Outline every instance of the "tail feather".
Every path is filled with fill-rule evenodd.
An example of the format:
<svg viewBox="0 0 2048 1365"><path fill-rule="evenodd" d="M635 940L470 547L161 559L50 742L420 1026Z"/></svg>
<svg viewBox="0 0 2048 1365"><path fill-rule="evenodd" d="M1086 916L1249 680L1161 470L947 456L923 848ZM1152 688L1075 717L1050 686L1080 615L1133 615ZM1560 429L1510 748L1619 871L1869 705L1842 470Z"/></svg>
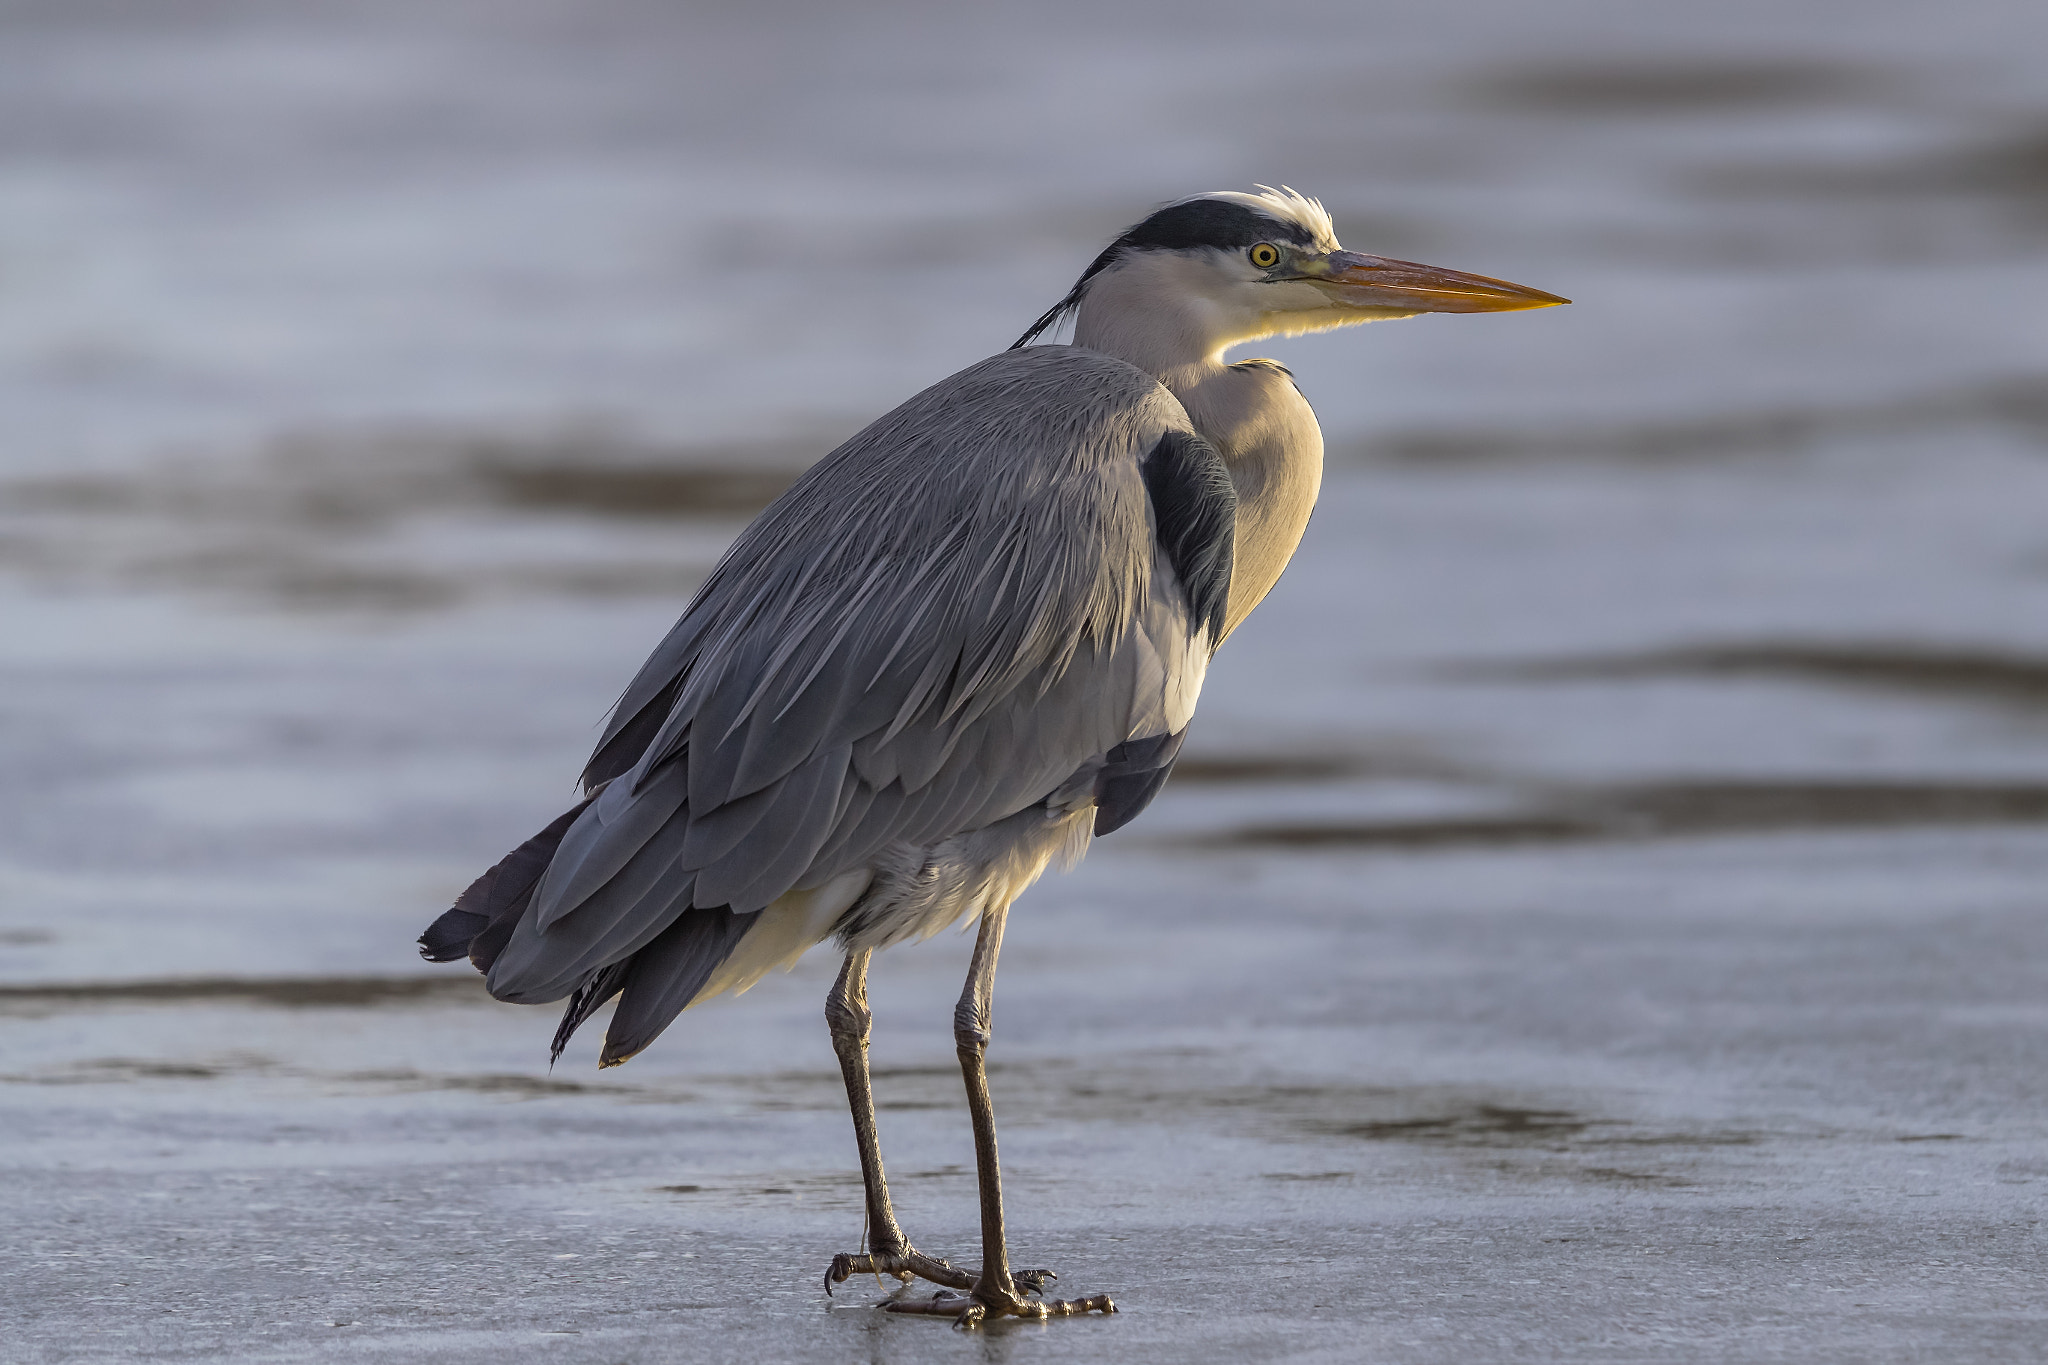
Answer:
<svg viewBox="0 0 2048 1365"><path fill-rule="evenodd" d="M646 1047L694 1000L758 920L760 911L735 915L727 906L687 909L647 945L623 959L592 971L574 989L552 1043L551 1066L583 1023L616 995L622 997L609 1027L599 1065L618 1065ZM431 961L445 962L466 956L487 975L528 909L539 883L571 826L591 802L586 799L506 856L474 882L419 938L420 952Z"/></svg>
<svg viewBox="0 0 2048 1365"><path fill-rule="evenodd" d="M622 989L633 957L595 970L573 992L551 1045L549 1064L554 1065L581 1024Z"/></svg>
<svg viewBox="0 0 2048 1365"><path fill-rule="evenodd" d="M433 962L448 962L467 955L480 971L487 972L530 902L535 888L571 825L590 802L586 799L507 855L469 886L457 899L453 907L431 924L418 940L422 956Z"/></svg>
<svg viewBox="0 0 2048 1365"><path fill-rule="evenodd" d="M468 957L473 939L488 927L490 921L486 916L455 908L438 917L418 939L420 954L430 962L443 963Z"/></svg>
<svg viewBox="0 0 2048 1365"><path fill-rule="evenodd" d="M624 992L607 1031L599 1066L613 1066L624 1062L652 1043L700 992L759 918L760 911L735 914L727 906L689 909L667 930L628 960L620 988Z"/></svg>

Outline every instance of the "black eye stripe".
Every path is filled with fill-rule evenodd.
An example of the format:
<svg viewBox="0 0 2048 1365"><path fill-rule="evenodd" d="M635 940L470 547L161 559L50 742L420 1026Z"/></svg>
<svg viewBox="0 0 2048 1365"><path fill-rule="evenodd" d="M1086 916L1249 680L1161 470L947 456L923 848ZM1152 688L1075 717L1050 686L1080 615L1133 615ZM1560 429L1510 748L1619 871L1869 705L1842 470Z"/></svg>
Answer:
<svg viewBox="0 0 2048 1365"><path fill-rule="evenodd" d="M1204 246L1241 250L1260 242L1286 241L1305 246L1314 244L1312 234L1299 224L1284 221L1229 200L1199 199L1164 208L1127 230L1115 245L1127 248L1176 250Z"/></svg>
<svg viewBox="0 0 2048 1365"><path fill-rule="evenodd" d="M1316 250L1318 242L1313 232L1299 223L1259 211L1234 201L1200 198L1164 207L1125 231L1095 258L1065 297L1039 318L1012 346L1025 346L1076 310L1091 279L1129 254L1149 250L1184 250L1209 247L1238 253L1261 243L1282 243Z"/></svg>

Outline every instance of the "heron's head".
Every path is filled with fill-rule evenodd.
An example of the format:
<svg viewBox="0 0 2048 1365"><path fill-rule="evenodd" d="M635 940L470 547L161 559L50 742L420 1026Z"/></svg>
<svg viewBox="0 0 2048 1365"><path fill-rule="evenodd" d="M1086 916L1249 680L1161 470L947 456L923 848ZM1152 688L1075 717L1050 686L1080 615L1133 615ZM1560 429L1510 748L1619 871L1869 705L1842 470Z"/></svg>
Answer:
<svg viewBox="0 0 2048 1365"><path fill-rule="evenodd" d="M1273 335L1292 335L1429 312L1470 313L1542 308L1570 302L1558 296L1488 277L1342 250L1324 206L1289 189L1260 188L1259 193L1215 192L1171 203L1128 229L1098 256L1064 299L1036 322L1015 345L1025 345L1072 314L1076 320L1075 341L1135 360L1177 363L1217 357L1231 345Z"/></svg>

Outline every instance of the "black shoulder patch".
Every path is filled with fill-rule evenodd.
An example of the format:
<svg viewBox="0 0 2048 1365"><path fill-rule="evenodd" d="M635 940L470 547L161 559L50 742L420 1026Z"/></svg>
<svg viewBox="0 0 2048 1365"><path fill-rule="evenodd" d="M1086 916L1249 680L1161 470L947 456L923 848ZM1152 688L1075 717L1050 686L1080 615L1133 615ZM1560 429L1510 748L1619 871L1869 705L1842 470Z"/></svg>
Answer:
<svg viewBox="0 0 2048 1365"><path fill-rule="evenodd" d="M1180 581L1193 621L1208 624L1212 651L1222 636L1233 564L1236 497L1234 484L1220 455L1196 433L1169 430L1141 463L1140 469L1154 513L1157 538Z"/></svg>

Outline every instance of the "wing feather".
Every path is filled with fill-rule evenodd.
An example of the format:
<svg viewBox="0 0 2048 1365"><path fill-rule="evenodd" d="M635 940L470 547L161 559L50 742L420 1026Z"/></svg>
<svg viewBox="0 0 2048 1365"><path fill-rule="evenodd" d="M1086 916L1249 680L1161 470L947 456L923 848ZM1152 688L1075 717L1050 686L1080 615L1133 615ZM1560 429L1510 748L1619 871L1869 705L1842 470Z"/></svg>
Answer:
<svg viewBox="0 0 2048 1365"><path fill-rule="evenodd" d="M1175 543L1162 551L1157 451L1168 434L1177 468L1205 451L1178 402L1149 376L1122 362L1075 347L1009 351L927 390L822 460L745 531L621 698L588 773L619 773L571 828L491 977L494 993L561 989L654 940L692 903L748 916L786 893L864 866L893 841L927 844L1010 817L1101 766L1114 747L1160 728L1207 663L1193 604L1175 586L1190 518L1174 512Z"/></svg>
<svg viewBox="0 0 2048 1365"><path fill-rule="evenodd" d="M533 898L535 927L543 930L587 899L619 873L639 849L664 829L685 805L684 773L667 769L635 793L624 781L607 786L571 825L542 878Z"/></svg>
<svg viewBox="0 0 2048 1365"><path fill-rule="evenodd" d="M831 817L838 808L848 762L844 747L818 755L764 794L772 799L761 820L727 851L697 871L698 893L706 904L722 904L749 910L766 906L797 884L832 831Z"/></svg>

